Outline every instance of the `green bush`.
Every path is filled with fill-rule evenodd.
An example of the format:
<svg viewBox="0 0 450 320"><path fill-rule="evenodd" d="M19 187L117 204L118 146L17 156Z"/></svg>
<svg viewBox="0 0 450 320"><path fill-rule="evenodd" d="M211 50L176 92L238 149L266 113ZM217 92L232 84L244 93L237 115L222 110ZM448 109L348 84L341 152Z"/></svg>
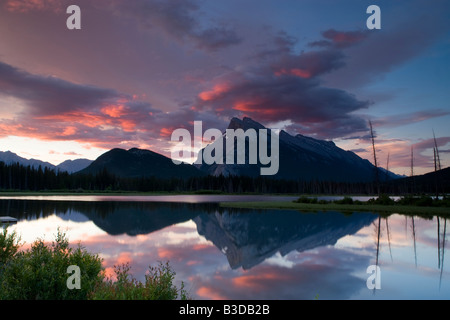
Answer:
<svg viewBox="0 0 450 320"><path fill-rule="evenodd" d="M20 238L15 231L8 234L8 229L6 226L0 234L0 276L1 274L1 270L4 265L11 259L15 256L18 251L20 247Z"/></svg>
<svg viewBox="0 0 450 320"><path fill-rule="evenodd" d="M437 201L437 206L446 207L450 207L450 199L448 198L444 198L442 199Z"/></svg>
<svg viewBox="0 0 450 320"><path fill-rule="evenodd" d="M7 300L62 300L66 299L73 300L87 299L88 295L95 286L102 281L101 272L102 268L101 264L101 260L97 255L93 255L89 253L80 245L75 249L69 247L69 243L65 235L58 230L55 241L50 246L45 244L43 240L39 239L34 242L29 250L18 252L3 266L0 276L0 299ZM67 280L70 275L66 271L70 265L75 265L79 267L81 272L80 277L81 288L70 290L67 286Z"/></svg>
<svg viewBox="0 0 450 320"><path fill-rule="evenodd" d="M403 205L415 205L415 198L412 196L410 195L408 195L401 198L397 201L398 204Z"/></svg>
<svg viewBox="0 0 450 320"><path fill-rule="evenodd" d="M394 205L396 202L387 195L385 194L381 194L375 201L376 204L385 205Z"/></svg>
<svg viewBox="0 0 450 320"><path fill-rule="evenodd" d="M418 206L425 206L429 207L433 206L433 199L429 196L421 196L421 197L417 199L415 204Z"/></svg>
<svg viewBox="0 0 450 320"><path fill-rule="evenodd" d="M115 282L110 278L104 281L97 286L90 296L90 299L97 300L175 300L179 298L182 300L188 300L188 295L184 288L183 282L179 290L173 283L175 273L170 266L168 262L164 264L160 262L158 267L149 266L149 272L145 277L145 283L138 281L129 274L130 268L128 263L113 267L117 279Z"/></svg>
<svg viewBox="0 0 450 320"><path fill-rule="evenodd" d="M402 205L422 206L425 207L425 206L430 207L450 207L450 203L449 199L436 199L430 196L425 195L419 196L421 197L416 196L416 197L408 195L398 200L398 203Z"/></svg>
<svg viewBox="0 0 450 320"><path fill-rule="evenodd" d="M318 203L318 199L316 198L312 198L304 196L299 197L296 201L293 202L300 203L314 204Z"/></svg>
<svg viewBox="0 0 450 320"><path fill-rule="evenodd" d="M345 196L343 199L339 200L337 200L333 201L337 204L351 204L349 205L353 204L353 199L351 197Z"/></svg>
<svg viewBox="0 0 450 320"><path fill-rule="evenodd" d="M69 247L69 242L65 234L58 230L55 241L48 245L41 239L36 240L27 251L20 251L20 239L15 232L9 233L6 228L0 235L0 300L84 300L88 299L105 300L136 300L140 299L157 300L189 299L183 283L179 289L173 283L175 274L168 262L157 267L150 267L144 283L137 282L129 273L130 268L128 264L114 268L118 280L106 279L102 265L102 259L95 255L88 253L80 244L75 248ZM71 265L80 267L80 289L68 289L67 284L68 278L72 275L67 271Z"/></svg>

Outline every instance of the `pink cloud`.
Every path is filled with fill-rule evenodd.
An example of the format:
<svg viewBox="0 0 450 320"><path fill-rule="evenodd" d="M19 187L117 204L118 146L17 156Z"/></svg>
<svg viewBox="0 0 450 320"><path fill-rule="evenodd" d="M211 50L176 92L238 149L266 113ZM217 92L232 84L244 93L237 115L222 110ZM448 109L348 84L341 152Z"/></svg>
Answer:
<svg viewBox="0 0 450 320"><path fill-rule="evenodd" d="M54 0L8 0L3 4L7 10L11 12L18 12L22 13L32 11L45 11L50 10L56 12L62 12L62 1Z"/></svg>

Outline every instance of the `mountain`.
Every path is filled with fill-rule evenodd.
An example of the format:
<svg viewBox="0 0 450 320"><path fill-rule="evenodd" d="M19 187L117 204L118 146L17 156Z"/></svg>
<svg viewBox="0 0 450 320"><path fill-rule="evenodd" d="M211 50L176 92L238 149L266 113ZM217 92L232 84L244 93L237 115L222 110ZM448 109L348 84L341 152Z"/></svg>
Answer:
<svg viewBox="0 0 450 320"><path fill-rule="evenodd" d="M67 160L63 162L56 166L57 169L61 171L65 171L69 173L72 173L80 171L88 167L93 161L94 160L84 159L78 159L74 160Z"/></svg>
<svg viewBox="0 0 450 320"><path fill-rule="evenodd" d="M279 171L273 178L289 179L316 180L340 182L365 182L375 180L375 167L367 160L361 158L353 152L344 150L336 146L334 142L316 139L299 134L294 137L283 130L279 134ZM209 147L213 148L216 143L218 148L223 145L224 164L208 164L204 162L196 167L210 175L244 175L256 177L260 175L260 169L265 166L260 163L256 165L249 165L249 146L246 147L245 164L225 164L226 154L230 150L226 150L227 133L225 132L222 137L213 142ZM227 129L242 129L246 131L250 129L266 129L263 125L249 118L239 119L233 117ZM380 177L386 177L386 172L378 168ZM271 148L271 140L269 134L268 145L269 155ZM398 177L390 171L388 174L391 179ZM235 159L237 152L237 144L235 138ZM259 143L259 137L257 142L249 138L250 142ZM201 150L203 160L205 149Z"/></svg>
<svg viewBox="0 0 450 320"><path fill-rule="evenodd" d="M99 157L86 168L80 171L81 174L97 174L105 169L109 172L121 177L149 177L153 176L159 178L166 178L179 177L186 178L205 175L205 174L193 166L184 163L179 165L174 164L172 160L162 155L149 150L144 150L135 148L128 150L115 148L105 153Z"/></svg>
<svg viewBox="0 0 450 320"><path fill-rule="evenodd" d="M416 192L429 193L433 194L437 192L440 194L450 192L450 167L439 170L431 172L421 175L411 177L407 177L395 180L390 182L389 185L393 192L400 193L411 192L415 193Z"/></svg>
<svg viewBox="0 0 450 320"><path fill-rule="evenodd" d="M48 168L52 170L59 171L65 171L71 173L81 170L87 167L93 160L84 159L68 160L56 166L50 163L35 159L28 159L21 157L14 153L9 151L3 152L0 151L0 161L9 164L18 163L26 167L29 166L33 168L38 169L40 165L42 169L43 168Z"/></svg>
<svg viewBox="0 0 450 320"><path fill-rule="evenodd" d="M11 164L18 163L24 166L30 166L37 169L40 165L42 168L57 169L55 168L57 167L50 163L39 160L33 159L26 159L21 157L16 154L9 151L3 152L0 151L0 161L4 162L6 164Z"/></svg>

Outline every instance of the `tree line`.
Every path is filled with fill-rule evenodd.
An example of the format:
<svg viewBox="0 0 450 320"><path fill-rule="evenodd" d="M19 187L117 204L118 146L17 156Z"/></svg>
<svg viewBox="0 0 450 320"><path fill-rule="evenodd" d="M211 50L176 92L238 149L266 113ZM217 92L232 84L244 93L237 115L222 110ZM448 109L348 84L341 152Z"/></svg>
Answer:
<svg viewBox="0 0 450 320"><path fill-rule="evenodd" d="M224 176L202 176L187 178L174 177L165 179L153 177L121 177L113 174L105 169L95 174L73 174L48 168L25 166L18 163L10 164L0 163L0 191L66 191L70 192L101 191L157 192L242 193L276 193L307 194L376 194L379 187L384 194L401 194L427 192L433 192L433 186L415 186L413 191L409 182L402 183L397 181L396 183L386 182L378 186L373 182L340 182L316 180L293 180L277 179L272 177Z"/></svg>

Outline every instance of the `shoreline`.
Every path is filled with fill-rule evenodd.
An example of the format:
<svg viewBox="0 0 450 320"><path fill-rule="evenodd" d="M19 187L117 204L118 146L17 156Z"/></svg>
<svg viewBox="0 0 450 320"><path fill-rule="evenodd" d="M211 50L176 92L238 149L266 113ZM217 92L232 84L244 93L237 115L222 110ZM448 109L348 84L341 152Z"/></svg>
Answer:
<svg viewBox="0 0 450 320"><path fill-rule="evenodd" d="M411 214L427 216L431 217L436 215L443 216L450 216L450 208L446 207L427 207L404 205L390 205L368 204L338 204L332 203L322 204L300 203L282 201L278 202L264 201L260 202L221 202L219 205L224 208L255 209L265 210L263 209L310 211L316 212L321 211L339 211L345 213L370 212L384 215L388 214Z"/></svg>
<svg viewBox="0 0 450 320"><path fill-rule="evenodd" d="M291 210L315 212L322 211L339 211L345 213L370 212L385 215L396 214L411 214L429 217L436 216L450 216L450 208L446 207L419 206L394 204L390 205L360 203L358 204L339 204L331 202L325 203L299 203L280 199L290 197L298 197L298 194L272 194L250 193L235 193L213 192L203 190L195 192L93 192L85 192L81 193L73 192L58 191L38 192L0 192L0 200L6 200L13 198L42 197L44 201L46 197L81 197L119 197L123 198L144 197L165 197L188 196L243 196L259 196L277 198L279 196L280 200L256 200L258 201L246 200L215 201L223 208L250 209L254 209ZM302 195L308 197L348 197L348 195L327 195ZM375 195L353 195L350 197L378 197ZM393 197L401 197L399 196L390 196Z"/></svg>

